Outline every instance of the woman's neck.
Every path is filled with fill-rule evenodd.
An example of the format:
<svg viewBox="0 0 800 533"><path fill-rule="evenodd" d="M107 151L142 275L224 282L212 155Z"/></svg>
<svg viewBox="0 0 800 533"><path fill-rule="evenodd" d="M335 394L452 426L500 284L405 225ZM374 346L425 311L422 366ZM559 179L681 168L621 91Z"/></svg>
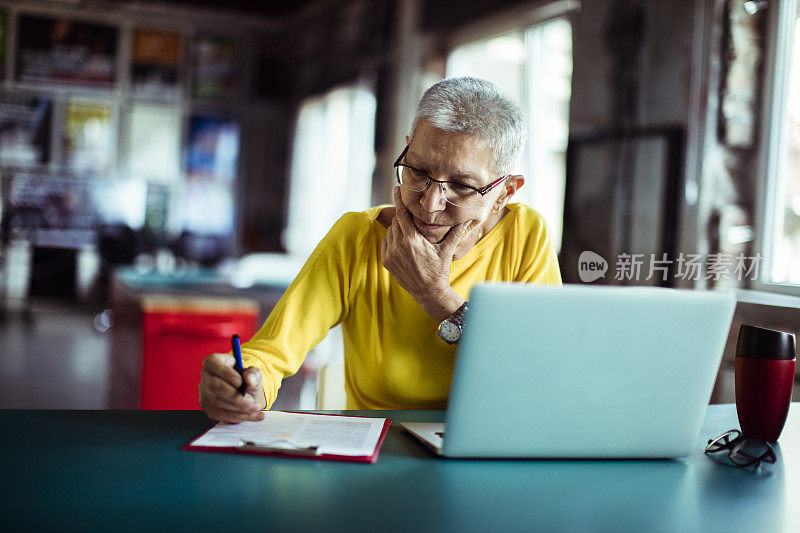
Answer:
<svg viewBox="0 0 800 533"><path fill-rule="evenodd" d="M465 235L457 246L453 256L454 261L468 254L475 245L491 231L509 211L505 206L497 215L490 214L482 224L473 230L471 230Z"/></svg>

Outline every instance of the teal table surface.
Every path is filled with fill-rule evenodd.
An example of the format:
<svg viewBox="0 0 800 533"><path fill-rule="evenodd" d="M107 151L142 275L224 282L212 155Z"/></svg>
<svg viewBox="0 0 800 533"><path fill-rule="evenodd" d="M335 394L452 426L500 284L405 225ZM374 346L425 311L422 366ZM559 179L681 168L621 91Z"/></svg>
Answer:
<svg viewBox="0 0 800 533"><path fill-rule="evenodd" d="M794 404L777 448L777 464L759 469L741 470L712 461L702 451L707 439L738 426L734 405L710 405L695 453L686 459L649 461L459 460L437 458L398 426L400 421L440 421L445 414L440 411L376 411L347 413L394 418L376 464L358 464L179 450L183 444L212 425L202 412L114 411L0 411L0 527L5 531L164 531L481 531L800 531L800 486L800 404Z"/></svg>
<svg viewBox="0 0 800 533"><path fill-rule="evenodd" d="M244 286L237 286L232 283L231 276L214 269L183 270L170 273L160 273L152 271L142 271L135 267L121 267L116 269L114 275L134 291L176 294L185 293L191 295L195 295L200 292L205 295L255 295L277 291L282 294L293 280L294 276L266 281L253 282Z"/></svg>

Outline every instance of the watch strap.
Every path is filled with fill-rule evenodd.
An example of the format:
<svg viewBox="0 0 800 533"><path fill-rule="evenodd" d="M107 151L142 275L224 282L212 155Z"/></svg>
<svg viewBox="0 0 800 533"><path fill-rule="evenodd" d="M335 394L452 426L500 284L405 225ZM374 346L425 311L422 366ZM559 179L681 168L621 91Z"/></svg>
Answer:
<svg viewBox="0 0 800 533"><path fill-rule="evenodd" d="M466 312L468 308L468 303L464 302L454 313L444 320L458 325L463 328Z"/></svg>

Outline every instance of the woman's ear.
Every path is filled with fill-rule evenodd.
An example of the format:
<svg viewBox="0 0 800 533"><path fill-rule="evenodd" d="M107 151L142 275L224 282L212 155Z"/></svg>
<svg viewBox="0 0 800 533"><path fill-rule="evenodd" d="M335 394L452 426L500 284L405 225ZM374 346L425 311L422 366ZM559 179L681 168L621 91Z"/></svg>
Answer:
<svg viewBox="0 0 800 533"><path fill-rule="evenodd" d="M505 194L499 196L494 205L491 213L495 214L499 213L505 206L516 192L524 183L524 178L520 175L512 175L507 178L504 186L505 190Z"/></svg>
<svg viewBox="0 0 800 533"><path fill-rule="evenodd" d="M525 181L523 175L512 175L507 178L504 186L505 190L505 194L498 199L499 207L504 207L519 188L523 186Z"/></svg>

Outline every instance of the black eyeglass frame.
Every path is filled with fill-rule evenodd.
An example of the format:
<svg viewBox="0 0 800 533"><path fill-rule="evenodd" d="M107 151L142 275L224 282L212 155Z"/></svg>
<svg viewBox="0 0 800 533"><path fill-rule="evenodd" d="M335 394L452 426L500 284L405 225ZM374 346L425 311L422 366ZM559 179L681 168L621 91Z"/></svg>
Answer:
<svg viewBox="0 0 800 533"><path fill-rule="evenodd" d="M705 451L706 455L723 451L728 449L728 457L733 464L739 467L745 468L754 465L759 466L762 462L772 464L776 463L777 457L773 448L770 443L756 438L744 436L739 430L733 429L724 433L715 439L709 439ZM753 441L764 446L767 450L757 457L745 452L742 447L749 441ZM743 457L744 461L736 459L733 457ZM734 436L732 440L729 437Z"/></svg>
<svg viewBox="0 0 800 533"><path fill-rule="evenodd" d="M437 180L432 178L421 170L407 164L401 162L406 155L409 149L409 144L404 149L393 165L395 169L397 183L402 186L402 182L398 171L398 167L402 166L410 169L415 172L425 175L429 182L422 190L423 191L429 186L432 181L440 184L452 184L465 187L483 196L495 188L506 179L512 175L510 174L505 175L482 188L476 188L463 183L444 180Z"/></svg>

